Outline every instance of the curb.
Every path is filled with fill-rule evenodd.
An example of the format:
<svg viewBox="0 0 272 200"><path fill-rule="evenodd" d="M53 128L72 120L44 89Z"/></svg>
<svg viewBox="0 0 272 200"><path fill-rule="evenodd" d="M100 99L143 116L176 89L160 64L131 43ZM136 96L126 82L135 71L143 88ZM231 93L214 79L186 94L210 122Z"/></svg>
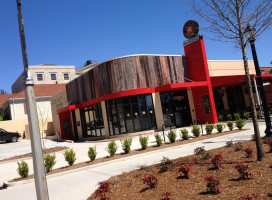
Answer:
<svg viewBox="0 0 272 200"><path fill-rule="evenodd" d="M144 156L148 154L152 154L164 151L167 149L168 150L177 149L181 147L182 146L188 146L204 142L211 141L213 138L208 138L210 139L206 139L190 143L184 144L166 148L156 150L142 153L134 155L116 159L100 163L75 169L69 170L62 172L46 176L47 180L48 179L64 175L69 174L75 173L81 171L87 170L91 168L94 168L110 164L120 162L127 160L136 158ZM30 179L26 180L13 182L5 181L8 187L14 187L16 186L34 182L34 179ZM249 130L241 131L240 134L245 134L250 132L252 131L251 129ZM215 138L219 138L227 136L225 134L224 136L220 136L214 137ZM238 133L234 133L232 134L227 135L230 136L237 134Z"/></svg>

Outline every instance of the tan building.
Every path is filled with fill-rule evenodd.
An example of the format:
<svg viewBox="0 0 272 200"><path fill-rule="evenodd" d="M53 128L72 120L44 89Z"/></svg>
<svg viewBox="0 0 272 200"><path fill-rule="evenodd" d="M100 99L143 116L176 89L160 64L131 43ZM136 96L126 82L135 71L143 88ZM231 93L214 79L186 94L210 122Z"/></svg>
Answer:
<svg viewBox="0 0 272 200"><path fill-rule="evenodd" d="M29 66L28 71L32 74L33 78L34 84L56 84L56 83L60 84L64 84L68 82L76 77L76 73L75 68L74 66L54 65L50 64L40 64L42 65ZM12 93L17 93L23 90L24 90L24 86L25 82L24 79L24 75L23 72L13 84L12 87Z"/></svg>

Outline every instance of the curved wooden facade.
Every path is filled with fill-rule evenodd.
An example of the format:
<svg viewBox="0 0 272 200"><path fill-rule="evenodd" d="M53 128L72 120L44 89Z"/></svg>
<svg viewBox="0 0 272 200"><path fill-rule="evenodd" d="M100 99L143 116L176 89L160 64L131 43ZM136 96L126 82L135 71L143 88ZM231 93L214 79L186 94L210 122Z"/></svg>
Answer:
<svg viewBox="0 0 272 200"><path fill-rule="evenodd" d="M70 82L66 85L67 97L68 101L72 104L79 104L110 94L130 90L144 88L153 88L173 83L182 83L189 79L188 75L185 57L184 56L144 55L133 55L110 60L102 63Z"/></svg>

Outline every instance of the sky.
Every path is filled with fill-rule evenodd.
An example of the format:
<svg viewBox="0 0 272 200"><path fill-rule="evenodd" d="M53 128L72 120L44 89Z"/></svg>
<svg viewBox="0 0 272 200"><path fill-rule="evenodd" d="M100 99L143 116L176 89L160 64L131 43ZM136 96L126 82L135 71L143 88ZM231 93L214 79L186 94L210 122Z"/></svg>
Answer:
<svg viewBox="0 0 272 200"><path fill-rule="evenodd" d="M86 60L102 62L117 57L134 54L165 54L184 55L183 42L185 39L182 32L183 26L186 21L191 19L198 21L199 18L184 4L182 0L21 0L29 65L37 65L47 63L61 65L74 65L77 69L83 66ZM1 78L0 88L10 93L12 85L23 71L23 64L18 24L16 0L1 0L0 9L0 56ZM213 41L204 36L204 38L208 60L242 60L242 55L241 50L235 48L233 44L229 43ZM272 44L271 40L272 30L270 29L263 33L255 42L260 66L266 67L271 67L270 61L272 61ZM250 61L252 59L250 48L247 48L247 54Z"/></svg>

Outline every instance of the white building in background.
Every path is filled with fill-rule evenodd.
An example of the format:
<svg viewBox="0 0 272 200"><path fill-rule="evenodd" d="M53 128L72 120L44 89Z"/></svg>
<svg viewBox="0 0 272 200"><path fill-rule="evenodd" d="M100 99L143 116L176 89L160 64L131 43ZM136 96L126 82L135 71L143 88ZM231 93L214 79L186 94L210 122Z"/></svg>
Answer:
<svg viewBox="0 0 272 200"><path fill-rule="evenodd" d="M34 82L35 85L48 84L65 84L76 77L76 74L75 67L70 65L63 65L43 64L39 64L41 65L37 65L29 66L29 72L32 74ZM22 73L13 84L12 87L12 93L17 93L23 90L24 90L24 86L25 82L24 79L24 74Z"/></svg>

